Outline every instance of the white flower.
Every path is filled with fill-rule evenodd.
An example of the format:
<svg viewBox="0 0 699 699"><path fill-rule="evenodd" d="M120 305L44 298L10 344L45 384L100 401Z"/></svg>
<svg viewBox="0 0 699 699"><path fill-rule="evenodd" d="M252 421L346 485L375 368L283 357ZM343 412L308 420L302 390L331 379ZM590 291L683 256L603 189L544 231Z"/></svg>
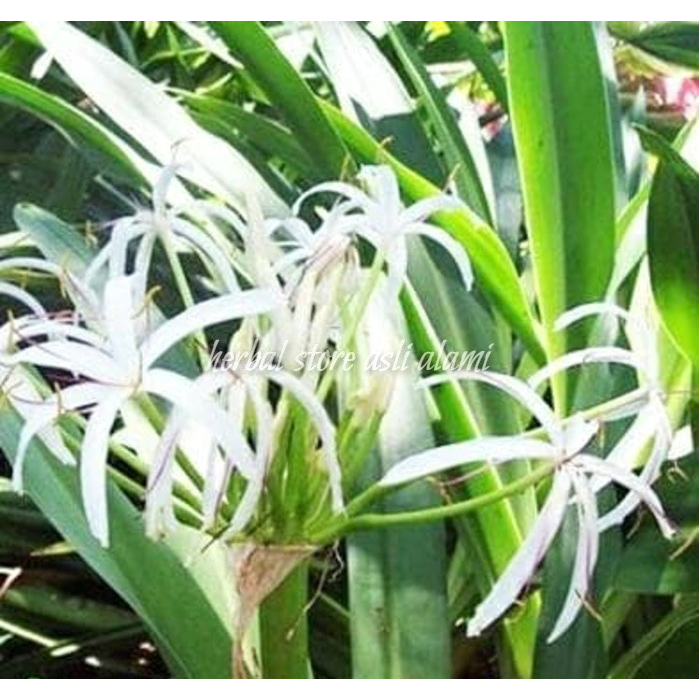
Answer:
<svg viewBox="0 0 699 699"><path fill-rule="evenodd" d="M407 273L408 255L406 235L418 235L427 238L443 247L454 260L466 288L470 290L473 280L473 274L468 256L461 245L437 226L424 222L438 211L458 208L463 205L455 197L440 195L421 200L408 207L404 206L401 200L399 187L393 170L387 166L363 166L357 176L365 185L367 191L342 182L328 182L309 189L295 204L293 212L298 213L302 204L308 197L321 193L337 194L344 198L329 214L329 219L323 230L326 246L343 236L353 233L366 240L379 252L385 256L388 266L388 292L393 295L399 292ZM319 247L311 245L311 250Z"/></svg>
<svg viewBox="0 0 699 699"><path fill-rule="evenodd" d="M554 360L531 377L528 383L535 389L554 374L578 366L595 363L616 363L628 366L636 370L640 387L633 400L625 403L624 407L600 416L605 422L635 415L635 419L615 451L619 453L626 453L635 446L639 449L651 436L652 440L651 452L639 475L640 479L649 485L657 480L663 463L668 457L673 441L673 430L664 402L664 393L661 383L657 333L652 324L611 303L602 302L586 304L570 309L560 316L554 327L560 331L581 320L595 315L612 316L623 321L625 334L632 349L613 347L592 347L568 353ZM635 492L629 492L618 505L600 519L600 527L602 531L622 523L640 502ZM595 481L595 491L600 489L610 481L601 477Z"/></svg>
<svg viewBox="0 0 699 699"><path fill-rule="evenodd" d="M89 415L81 450L81 481L83 500L91 530L105 546L108 540L108 525L106 501L106 462L110 432L122 404L139 393L149 393L163 398L210 427L221 444L243 473L252 474L254 457L243 436L231 427L226 415L215 403L200 393L192 382L176 373L154 366L170 348L193 332L207 326L236 318L270 312L280 303L279 297L269 291L255 290L234 293L200 303L169 320L151 333L139 345L135 335L132 278L119 276L109 280L105 286L103 310L104 334L56 321L39 321L22 328L22 336L59 334L63 339L48 339L20 350L3 360L9 364L27 363L39 367L65 370L83 378L32 409L21 433L13 474L15 485L21 489L22 468L27 448L33 436L54 420L61 411L89 410Z"/></svg>
<svg viewBox="0 0 699 699"><path fill-rule="evenodd" d="M500 464L519 459L544 459L552 464L553 477L550 491L536 520L521 546L487 596L476 610L468 625L468 635L478 635L504 613L513 604L534 573L555 538L570 504L576 507L579 525L578 542L570 588L562 609L548 640L552 642L562 635L574 620L587 597L598 551L599 527L595 492L590 481L598 476L623 486L650 509L664 535L670 537L675 532L665 515L659 499L646 483L630 471L611 461L586 452L585 449L597 433L598 423L575 416L564 422L558 419L546 403L525 383L515 378L490 372L457 372L429 377L424 383L429 387L445 381L476 380L496 387L513 397L535 416L546 434L546 441L518 436L489 436L427 450L407 458L395 465L379 483L385 486L394 486L465 464L480 461Z"/></svg>
<svg viewBox="0 0 699 699"><path fill-rule="evenodd" d="M134 215L118 219L113 226L109 241L94 258L86 270L83 280L86 286L95 285L106 266L109 277L124 276L128 271L128 252L131 242L138 241L133 266L133 271L137 297L142 297L145 292L152 256L156 241L160 239L168 250L183 246L196 252L209 268L221 288L228 293L240 289L231 259L230 248L224 249L221 238L214 240L209 232L205 232L180 212L168 207L166 201L167 190L182 165L174 163L164 168L153 191L153 210L140 210ZM237 227L243 225L236 216L221 207L206 207L202 204L198 208L219 218L225 216L227 223L233 221Z"/></svg>

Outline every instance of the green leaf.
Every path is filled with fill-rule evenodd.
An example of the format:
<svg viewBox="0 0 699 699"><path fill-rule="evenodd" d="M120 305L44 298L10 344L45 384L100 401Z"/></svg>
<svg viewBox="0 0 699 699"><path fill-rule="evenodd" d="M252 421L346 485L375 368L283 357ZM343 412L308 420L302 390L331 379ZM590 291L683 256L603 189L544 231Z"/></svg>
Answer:
<svg viewBox="0 0 699 699"><path fill-rule="evenodd" d="M112 545L103 549L89 531L82 507L77 470L59 465L42 444L35 440L29 450L25 467L25 490L58 530L76 549L85 561L129 604L150 629L174 674L181 677L202 678L230 676L231 639L226 626L188 569L166 544L152 542L145 537L138 512L115 486L109 484L108 497ZM5 404L0 415L0 448L11 460L16 449L22 422L13 409Z"/></svg>
<svg viewBox="0 0 699 699"><path fill-rule="evenodd" d="M61 99L8 74L0 73L0 102L16 108L28 111L55 128L82 154L94 159L97 166L102 166L131 184L143 184L145 180L139 166L142 160L127 146L95 120Z"/></svg>
<svg viewBox="0 0 699 699"><path fill-rule="evenodd" d="M195 120L200 116L219 121L220 135L224 137L223 129L237 132L270 158L280 159L311 181L323 179L324 172L316 166L313 160L300 145L292 133L274 121L254 112L249 111L227 101L193 93L183 93L184 100L193 110Z"/></svg>
<svg viewBox="0 0 699 699"><path fill-rule="evenodd" d="M451 676L450 630L446 586L446 544L444 527L441 523L436 525L402 527L383 531L372 531L350 535L347 540L353 673L355 678L446 678ZM394 397L381 425L378 450L368 462L363 477L367 483L374 482L401 457L431 445L431 433L422 397L414 389L409 378L401 374L397 381ZM426 483L420 483L405 489L380 504L382 512L424 508L436 504L436 494Z"/></svg>
<svg viewBox="0 0 699 699"><path fill-rule="evenodd" d="M654 176L649 197L647 229L647 245L653 293L665 326L680 349L692 362L695 367L699 367L699 336L696 331L696 320L699 315L699 176L668 143L651 132L643 129L641 136L644 147L659 156L660 162Z"/></svg>
<svg viewBox="0 0 699 699"><path fill-rule="evenodd" d="M440 258L428 259L425 250L412 261L410 267L419 295L410 290L403 294L403 307L417 356L433 351L435 357L440 354L440 343L444 340L448 351L488 347L490 340L497 335L492 320L476 301L463 294L459 281L437 273ZM472 516L455 520L455 527L462 544L468 549L480 593L486 595L494 581L505 569L522 542L522 532L526 531L535 514L534 492L530 491L481 509ZM476 437L482 432L504 434L517 431L518 419L511 404L497 392L476 386L460 387L445 383L432 393L439 414L437 432L443 443L452 443ZM498 661L504 676L528 677L531 673L533 647L536 631L539 600L537 595L532 595L503 626L504 644ZM455 496L470 498L498 491L504 484L529 472L528 464L514 463L504 471L478 464L472 467L479 474L468 479L465 484L451 489ZM490 368L508 371L509 358L503 354L504 341L498 343L488 362Z"/></svg>
<svg viewBox="0 0 699 699"><path fill-rule="evenodd" d="M666 62L694 69L699 69L699 23L693 22L655 22L638 32L624 31L613 22L613 29L616 29L618 36L639 49Z"/></svg>
<svg viewBox="0 0 699 699"><path fill-rule="evenodd" d="M331 80L333 89L344 114L357 124L362 125L378 142L390 142L392 151L400 157L404 163L435 183L441 183L445 176L433 148L417 115L414 103L393 67L379 49L370 35L355 22L320 22L315 25L319 46Z"/></svg>
<svg viewBox="0 0 699 699"><path fill-rule="evenodd" d="M511 113L525 206L525 215L538 303L546 335L548 357L555 357L566 350L566 334L553 331L554 320L567 308L602 298L611 274L615 239L615 182L605 83L600 66L593 25L581 22L510 22L504 28ZM560 409L565 407L565 383L563 379L554 384L555 397Z"/></svg>
<svg viewBox="0 0 699 699"><path fill-rule="evenodd" d="M647 677L652 678L694 678L696 674L697 638L699 638L699 595L689 595L681 598L674 609L667 614L639 639L635 641L631 648L619 658L609 674L611 678Z"/></svg>
<svg viewBox="0 0 699 699"><path fill-rule="evenodd" d="M286 211L285 205L247 161L228 144L200 128L181 106L168 96L161 87L157 86L103 45L66 23L50 22L39 22L30 24L45 47L68 75L104 113L163 165L172 161L176 155L189 166L182 171L182 175L204 189L241 204L246 191L256 194L264 210L272 214Z"/></svg>
<svg viewBox="0 0 699 699"><path fill-rule="evenodd" d="M397 27L389 26L389 34L400 59L424 104L441 146L450 172L454 173L454 181L459 194L481 218L492 225L492 216L489 203L476 162L460 130L453 113L442 93L437 89L418 55Z"/></svg>
<svg viewBox="0 0 699 699"><path fill-rule="evenodd" d="M288 125L308 154L323 172L325 177L331 179L337 178L349 163L346 149L329 121L318 106L310 89L277 47L274 42L258 22L243 21L239 22L216 22L209 23L213 30L221 37L228 47L242 62L254 80L284 117Z"/></svg>
<svg viewBox="0 0 699 699"><path fill-rule="evenodd" d="M501 71L492 57L489 49L484 43L478 33L462 22L448 22L453 43L466 54L480 72L483 78L490 88L501 106L507 111L508 107L508 96L506 83Z"/></svg>
<svg viewBox="0 0 699 699"><path fill-rule="evenodd" d="M83 275L95 253L90 247L84 237L78 234L74 228L70 226L54 215L32 204L17 204L14 210L15 221L20 230L27 232L46 258L53 262L62 266L68 271L79 277Z"/></svg>
<svg viewBox="0 0 699 699"><path fill-rule="evenodd" d="M650 522L644 523L631 539L623 551L613 585L618 589L627 591L668 595L684 592L699 592L699 546L696 541L699 534L699 458L695 454L681 461L676 475L662 479L657 486L658 493L672 520L680 527L681 535L671 542L664 539Z"/></svg>

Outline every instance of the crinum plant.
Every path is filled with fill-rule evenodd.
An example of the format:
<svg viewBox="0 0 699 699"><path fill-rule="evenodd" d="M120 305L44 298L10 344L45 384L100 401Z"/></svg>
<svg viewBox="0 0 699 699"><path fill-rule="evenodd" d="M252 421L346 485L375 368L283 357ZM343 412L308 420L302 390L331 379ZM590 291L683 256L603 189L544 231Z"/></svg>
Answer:
<svg viewBox="0 0 699 699"><path fill-rule="evenodd" d="M696 184L690 167L670 147L651 141L662 162L651 189L621 186L620 137L602 70L610 58L602 29L586 23L484 25L478 33L462 22L409 39L404 26L364 29L356 23L280 26L273 33L254 23L179 23L169 28L199 52L210 76L231 72L190 92L173 73L179 104L113 52L72 26L37 23L31 28L51 59L50 73L66 76L89 96L97 116L83 112L21 79L0 75L1 90L77 133L128 179L130 194L99 178L119 215L83 229L68 226L47 211L19 204L13 216L31 252L12 249L0 261L0 292L11 304L0 328L1 445L12 467L12 486L29 493L85 558L143 618L174 674L305 678L315 672L338 675L330 649L319 649L315 615L341 640L348 630L354 677L443 676L452 674L449 644L485 650L495 641L500 675L523 676L607 672L601 660L639 602L619 582L636 544L634 532L681 551L692 542L665 501L666 472L692 450L685 414L691 397L691 348L682 324L678 330L677 289L640 240L662 220L663 204ZM514 221L463 86L485 104L495 96L501 107L484 118L515 138L507 158L518 167L524 219ZM443 29L459 46L478 46L464 84L453 72L462 62L422 60L436 51ZM504 39L507 83L489 51L489 41ZM615 660L623 668L633 657L633 644ZM576 62L563 54L568 43L576 47ZM301 56L286 42L301 39Z"/></svg>

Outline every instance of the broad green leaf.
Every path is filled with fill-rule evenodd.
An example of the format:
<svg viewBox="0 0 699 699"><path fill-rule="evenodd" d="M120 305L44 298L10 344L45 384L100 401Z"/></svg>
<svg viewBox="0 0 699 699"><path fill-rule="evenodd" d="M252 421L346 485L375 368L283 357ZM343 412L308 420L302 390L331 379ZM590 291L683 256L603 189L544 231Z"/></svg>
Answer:
<svg viewBox="0 0 699 699"><path fill-rule="evenodd" d="M470 205L473 210L487 222L492 224L492 216L488 199L486 195L477 165L451 110L444 96L434 84L426 69L417 53L403 35L398 27L389 26L389 34L400 59L423 102L444 152L449 171L453 173L454 182L459 195Z"/></svg>
<svg viewBox="0 0 699 699"><path fill-rule="evenodd" d="M446 545L444 525L415 526L353 534L347 540L353 673L355 678L442 678L451 676L450 632L446 588ZM363 477L366 483L374 482L400 458L431 445L432 439L426 411L420 394L416 393L409 377L401 373L397 378L392 401L381 425L378 448L367 464ZM381 511L396 511L435 505L438 497L427 484L419 482L380 503Z"/></svg>
<svg viewBox="0 0 699 699"><path fill-rule="evenodd" d="M648 204L647 244L653 293L664 323L677 345L695 366L699 368L699 336L696 331L696 320L699 315L699 176L668 143L645 129L641 134L643 145L659 156L660 162L653 179Z"/></svg>
<svg viewBox="0 0 699 699"><path fill-rule="evenodd" d="M260 640L259 655L261 675L264 679L308 679L312 677L309 657L307 612L309 587L308 582L308 561L302 561L262 603L258 612Z"/></svg>
<svg viewBox="0 0 699 699"><path fill-rule="evenodd" d="M28 233L34 243L48 260L60 265L70 272L79 277L83 275L96 252L90 248L85 237L78 234L76 230L52 214L32 204L17 204L14 211L14 218L19 229Z"/></svg>
<svg viewBox="0 0 699 699"><path fill-rule="evenodd" d="M332 125L319 107L310 89L290 63L286 59L259 23L255 22L217 22L209 23L236 57L240 59L255 81L284 117L287 124L311 158L328 179L338 178L348 163L347 151Z"/></svg>
<svg viewBox="0 0 699 699"><path fill-rule="evenodd" d="M645 522L630 540L623 552L614 581L615 588L627 591L668 595L685 592L699 592L699 548L694 542L699 532L699 459L696 454L681 461L676 475L668 475L659 482L657 490L672 520L680 527L681 535L674 541L666 541L649 522Z"/></svg>
<svg viewBox="0 0 699 699"><path fill-rule="evenodd" d="M27 493L63 536L74 546L81 556L134 610L149 628L175 675L182 677L230 677L231 638L226 626L188 569L166 544L152 542L145 537L138 512L115 486L109 484L108 495L112 545L103 549L89 531L82 507L77 470L59 465L43 445L36 441L30 447L25 468L25 487ZM20 417L6 404L0 416L0 448L11 460L15 452L22 423Z"/></svg>
<svg viewBox="0 0 699 699"><path fill-rule="evenodd" d="M526 223L538 303L546 337L548 357L558 356L566 350L565 334L553 331L554 320L567 308L602 298L611 274L615 236L614 223L615 197L614 172L605 83L600 66L593 25L581 22L512 22L504 25L511 114L525 207ZM559 380L554 385L555 397L560 409L565 407L565 381Z"/></svg>
<svg viewBox="0 0 699 699"><path fill-rule="evenodd" d="M615 175L606 86L599 58L594 25L581 22L507 22L504 27L510 108L525 209L525 218L538 305L544 328L548 358L556 357L584 339L579 335L575 344L553 328L556 319L566 308L603 298L612 272L615 238ZM540 640L537 649L534 671L537 676L596 676L605 670L601 633L584 616L576 622L577 633L570 632L552 646L544 640L569 584L571 554L577 540L577 524L570 516L546 561ZM572 401L565 375L552 382L554 402L558 411L565 411Z"/></svg>
<svg viewBox="0 0 699 699"><path fill-rule="evenodd" d="M370 532L349 537L348 560L353 673L355 677L448 677L450 673L446 580L447 572L444 526L416 527L400 531ZM376 138L393 138L395 150L423 171L438 172L437 162L408 95L395 72L368 35L356 23L332 22L315 25L319 44L340 104L358 122L366 124ZM396 377L394 398L380 428L378 450L368 461L362 475L369 482L377 478L399 458L430 443L432 436L422 397L414 392L409 378L403 375ZM391 509L421 508L434 503L436 498L428 486L422 484L406 490L381 507ZM424 645L415 643L416 638L429 639ZM368 73L374 78L370 81L364 79Z"/></svg>
<svg viewBox="0 0 699 699"><path fill-rule="evenodd" d="M188 165L180 174L203 188L217 195L241 204L245 192L255 193L267 213L283 213L287 208L248 162L228 144L201 129L180 105L167 95L162 88L154 84L103 45L66 23L52 22L38 22L29 24L46 49L75 83L102 111L163 166L177 157Z"/></svg>
<svg viewBox="0 0 699 699"><path fill-rule="evenodd" d="M447 278L439 278L433 261L423 259L428 256L422 251L420 258L411 264L411 271L420 270L415 275L420 297L411 290L403 294L403 307L417 355L432 352L439 356L441 342L445 340L447 349L477 347L488 341L495 329L485 310L478 308L475 301L454 292L459 283ZM472 517L456 519L454 523L462 545L466 546L475 570L474 575L481 594L485 595L499 574L503 572L522 541L522 535L535 513L534 493L528 492L507 501L501 501L481 510ZM439 412L438 434L447 444L479 436L482 430L507 433L515 427L518 420L510 405L499 395L471 386L467 393L459 387L444 383L432 393ZM527 677L531 675L533 646L536 633L539 600L537 595L531 595L525 604L503 624L505 643L498 663L504 676ZM480 474L451 489L456 497L474 497L499 490L505 481L527 472L526 463L511 464L512 472L501 473L495 468L473 467ZM496 349L490 367L506 366L508 362ZM460 317L469 317L472 328L458 321ZM428 310L434 311L434 321L430 316Z"/></svg>
<svg viewBox="0 0 699 699"><path fill-rule="evenodd" d="M629 186L629 178L627 172L623 133L624 125L619 97L619 85L617 81L614 59L613 46L604 24L600 22L594 22L593 25L600 65L602 72L606 89L607 114L609 122L609 132L611 141L614 166L615 186L615 201L617 213L627 201Z"/></svg>

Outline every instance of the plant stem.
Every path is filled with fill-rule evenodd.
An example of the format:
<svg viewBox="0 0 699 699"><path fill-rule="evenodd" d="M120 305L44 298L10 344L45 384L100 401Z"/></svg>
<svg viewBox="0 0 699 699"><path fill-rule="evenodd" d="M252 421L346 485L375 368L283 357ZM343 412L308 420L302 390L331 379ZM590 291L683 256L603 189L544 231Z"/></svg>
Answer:
<svg viewBox="0 0 699 699"><path fill-rule="evenodd" d="M188 309L194 307L195 303L185 272L173 243L171 231L168 231L166 235L159 236L167 257L173 275L174 281L184 305ZM197 346L197 352L202 368L206 368L208 364L209 358L207 352L208 345L206 340L206 336L203 330L199 330L194 333Z"/></svg>
<svg viewBox="0 0 699 699"><path fill-rule="evenodd" d="M275 591L271 593L262 603L259 610L260 658L263 678L280 679L308 679L310 675L310 663L308 653L308 632L307 613L308 591L308 560L301 561Z"/></svg>
<svg viewBox="0 0 699 699"><path fill-rule="evenodd" d="M366 514L332 523L309 537L312 544L323 545L349 532L364 529L373 529L389 526L432 523L448 518L463 515L485 506L491 505L502 499L513 496L534 485L550 475L555 468L554 464L548 464L498 490L463 501L422 510L383 514ZM364 506L384 495L390 493L393 489L380 487L375 485L367 490L348 506L348 510L354 504L353 510L359 509L358 505Z"/></svg>

